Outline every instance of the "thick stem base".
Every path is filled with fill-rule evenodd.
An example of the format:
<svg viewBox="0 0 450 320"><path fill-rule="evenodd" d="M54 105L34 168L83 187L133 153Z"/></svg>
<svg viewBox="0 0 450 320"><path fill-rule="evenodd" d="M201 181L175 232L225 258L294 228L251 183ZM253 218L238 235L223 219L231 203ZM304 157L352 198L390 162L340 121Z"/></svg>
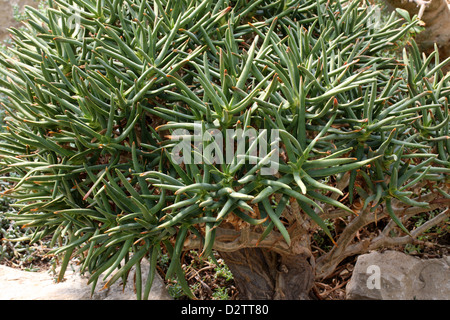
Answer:
<svg viewBox="0 0 450 320"><path fill-rule="evenodd" d="M253 248L247 248L232 252L220 252L221 257L223 258L233 274L239 293L239 298L243 300L305 300L312 299L310 295L314 280L314 262L312 257L302 254L281 255L267 249Z"/></svg>

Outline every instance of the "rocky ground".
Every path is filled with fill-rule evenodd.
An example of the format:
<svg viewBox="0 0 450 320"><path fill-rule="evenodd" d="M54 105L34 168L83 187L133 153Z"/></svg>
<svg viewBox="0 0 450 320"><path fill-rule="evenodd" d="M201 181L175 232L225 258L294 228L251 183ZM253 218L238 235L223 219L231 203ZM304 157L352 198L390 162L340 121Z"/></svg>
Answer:
<svg viewBox="0 0 450 320"><path fill-rule="evenodd" d="M316 281L313 290L316 299L323 300L365 299L385 299L389 300L408 299L450 299L450 221L442 226L432 229L422 238L411 245L377 251L364 255L351 257L342 262L331 276L326 279ZM49 299L58 295L60 299L90 299L90 288L87 284L88 278L80 275L77 271L76 260L69 268L62 283L55 283L59 263L58 258L50 254L44 241L33 246L27 259L20 258L4 259L0 260L0 299ZM188 282L196 297L202 300L227 299L238 299L238 293L230 272L219 256L216 256L218 264L209 259L200 259L195 251L183 253L182 262ZM174 280L163 280L168 266L167 259L163 256L157 267L159 275L155 281L153 299L188 299L182 293L181 289ZM100 290L103 286L98 284L96 294L91 298L96 300L115 299L134 299L133 273L131 271L126 289L123 293L121 284L117 283L111 290ZM316 248L315 254L320 254L320 250L326 249L327 243L322 243L316 239L312 248ZM372 288L368 285L370 277L374 277L369 283L379 284L379 288ZM377 231L369 228L361 232L368 233ZM33 270L37 272L24 271Z"/></svg>
<svg viewBox="0 0 450 320"><path fill-rule="evenodd" d="M394 250L388 250L383 252L373 252L357 257L356 264L348 263L337 270L337 274L328 281L316 282L315 293L317 299L330 300L450 300L450 255L442 258L423 259ZM89 277L79 274L77 264L73 263L69 267L62 282L56 282L56 276L50 269L37 272L24 271L17 268L0 265L0 300L135 300L134 271L130 272L125 287L120 280L109 288L104 289L105 280L97 285L95 292L91 295L91 286L87 284ZM204 271L216 268L213 264L200 269L187 269L187 278L192 285L197 298L201 300L212 300L220 297L214 296L213 289L221 285L224 291L229 291L233 295L224 297L233 300L237 298L237 292L231 279L225 285L212 274ZM163 280L159 273L155 278L149 298L155 300L186 299L185 297L174 295L174 287L172 283ZM148 269L148 263L142 265L143 282ZM165 270L160 270L163 276Z"/></svg>
<svg viewBox="0 0 450 320"><path fill-rule="evenodd" d="M105 281L98 283L95 292L91 296L91 285L87 285L88 277L80 275L76 264L71 264L68 269L62 282L57 283L52 273L47 271L33 272L23 271L19 269L0 265L0 300L136 300L135 289L133 283L134 271L130 272L127 282L125 286L119 281L113 284L110 288L104 289ZM158 274L154 280L152 288L149 297L150 300L168 300L172 299L167 290L163 281ZM147 281L145 275L148 274L148 263L142 265L143 282Z"/></svg>

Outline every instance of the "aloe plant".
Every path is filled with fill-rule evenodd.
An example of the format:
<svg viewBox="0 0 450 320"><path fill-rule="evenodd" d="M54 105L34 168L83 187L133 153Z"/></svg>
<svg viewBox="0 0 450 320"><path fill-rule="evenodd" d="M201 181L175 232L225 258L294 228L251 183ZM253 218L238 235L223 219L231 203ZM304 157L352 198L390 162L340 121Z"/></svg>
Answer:
<svg viewBox="0 0 450 320"><path fill-rule="evenodd" d="M35 228L32 243L51 234L55 254L64 254L59 280L73 255L80 258L82 271L88 273L94 290L101 275L111 285L136 266L136 298L148 299L159 255L169 253L170 263L165 277L176 277L187 294L193 299L183 273L181 261L183 250L198 249L203 257L212 256L212 249L220 252L232 271L243 298L307 298L315 277L327 277L345 257L385 244L412 241L422 230L408 230L404 223L411 214L433 210L448 203L450 75L444 75L440 68L450 60L440 61L437 51L427 57L421 54L414 42L397 58L387 57L386 50L417 29L417 19L404 20L394 13L377 29L369 23L376 8L363 1L271 1L231 1L53 0L44 14L28 6L26 30L10 29L15 45L1 61L0 92L8 96L6 133L1 134L1 160L3 179L15 184L3 193L16 199L17 213L8 215L22 226ZM377 238L353 243L357 230L388 216L392 221ZM320 227L336 245L321 257L313 256L310 237ZM335 238L323 220L346 216L350 224ZM141 282L140 262L147 258L151 265L147 281ZM176 162L172 154L181 147L180 138L186 142L182 162ZM426 226L436 225L449 216L446 208ZM389 231L396 228L407 235L391 238ZM243 153L236 152L236 144L243 143Z"/></svg>

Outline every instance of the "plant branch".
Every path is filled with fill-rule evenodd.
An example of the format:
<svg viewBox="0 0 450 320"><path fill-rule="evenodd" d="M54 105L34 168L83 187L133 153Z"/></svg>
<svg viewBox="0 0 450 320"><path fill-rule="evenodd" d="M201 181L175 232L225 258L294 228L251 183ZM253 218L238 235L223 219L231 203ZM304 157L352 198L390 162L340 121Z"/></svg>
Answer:
<svg viewBox="0 0 450 320"><path fill-rule="evenodd" d="M260 240L262 234L250 228L240 229L242 230L236 230L221 228L216 228L216 236L213 248L218 251L223 252L231 252L246 248L266 248L284 255L289 254L306 254L312 256L309 249L294 242L289 246L278 232L272 231L265 239ZM202 240L193 236L189 236L185 241L183 250L201 249L202 245Z"/></svg>
<svg viewBox="0 0 450 320"><path fill-rule="evenodd" d="M382 247L387 247L399 245L404 245L413 242L419 236L431 228L438 225L447 219L450 215L450 211L448 208L442 212L438 215L411 232L411 237L409 236L395 237L391 237L387 236L384 232L374 239L372 240L370 245L368 249L370 250L374 250L378 249Z"/></svg>
<svg viewBox="0 0 450 320"><path fill-rule="evenodd" d="M431 1L417 0L409 0L409 2L413 2L419 7L418 18L420 19L422 18L426 8L430 5Z"/></svg>
<svg viewBox="0 0 450 320"><path fill-rule="evenodd" d="M396 237L396 238L389 237L390 231L397 225L391 220L376 239L364 239L356 244L352 244L358 231L370 223L378 221L388 216L387 209L381 205L377 212L370 213L371 208L367 208L351 221L340 235L336 246L327 253L317 259L316 274L318 278L325 278L332 273L339 263L347 257L359 254L385 246L396 245L411 243L422 233L428 229L440 223L449 216L449 210L447 209L437 216L429 221L419 228L411 232L411 236ZM397 202L393 209L396 216L405 221L413 216L418 214L435 210L442 207L441 201L439 201L437 193L429 193L423 196L419 197L413 200L427 201L431 205L426 208L414 207L404 208Z"/></svg>

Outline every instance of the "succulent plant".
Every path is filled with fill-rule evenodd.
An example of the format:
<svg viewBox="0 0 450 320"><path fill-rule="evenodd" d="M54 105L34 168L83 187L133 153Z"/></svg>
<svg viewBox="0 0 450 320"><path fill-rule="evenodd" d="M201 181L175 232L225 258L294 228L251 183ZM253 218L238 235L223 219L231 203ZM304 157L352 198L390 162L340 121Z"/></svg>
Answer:
<svg viewBox="0 0 450 320"><path fill-rule="evenodd" d="M213 248L224 251L255 246L289 252L305 239L294 231L309 219L333 238L323 220L327 209L336 208L350 215L383 209L405 233L409 234L395 208L429 207L430 202L412 199L416 186L425 181L444 198L448 198L449 148L449 114L450 77L439 70L449 59L441 62L436 51L428 57L421 55L413 41L398 59L386 56L385 51L417 28L417 19L402 20L394 13L377 29L369 23L376 8L363 1L271 1L231 1L52 0L44 14L28 6L26 30L11 29L15 45L1 61L0 92L7 96L7 132L1 135L0 152L3 178L15 184L3 193L15 198L18 213L9 215L18 223L35 229L32 242L52 234L54 245L61 236L68 240L54 251L65 254L59 279L74 253L81 258L81 269L90 273L94 289L100 275L110 278L107 287L128 273L134 265L137 269L136 286L138 298L147 298L156 270L156 261L163 247L171 257L167 278L175 275L188 293L180 261L181 253L189 246L199 247L203 256L209 256ZM141 283L140 262L146 256L151 262L149 281ZM221 146L245 141L244 153L221 153ZM172 154L181 146L179 139L187 142L183 162L176 162ZM223 229L233 230L235 237L226 241L216 233ZM194 140L196 131L204 139ZM277 168L269 174L263 169ZM363 205L355 209L356 200ZM265 154L254 152L265 149Z"/></svg>

